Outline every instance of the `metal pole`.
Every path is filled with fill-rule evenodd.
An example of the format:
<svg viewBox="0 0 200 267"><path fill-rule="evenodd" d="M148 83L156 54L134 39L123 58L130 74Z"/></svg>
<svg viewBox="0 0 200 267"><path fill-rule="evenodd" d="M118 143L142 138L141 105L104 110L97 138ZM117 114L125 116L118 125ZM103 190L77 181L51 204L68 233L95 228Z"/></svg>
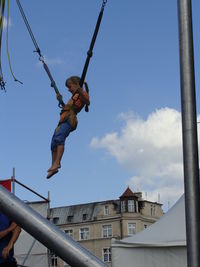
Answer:
<svg viewBox="0 0 200 267"><path fill-rule="evenodd" d="M57 227L45 218L25 204L18 198L9 192L4 188L0 185L0 210L8 216L8 217L14 221L26 231L47 247L56 253L56 255L62 259L73 267L106 267L106 265L99 259L67 235Z"/></svg>
<svg viewBox="0 0 200 267"><path fill-rule="evenodd" d="M15 179L13 179L13 184L15 182L29 191L41 198L46 202L50 201L49 200L38 193L27 186Z"/></svg>
<svg viewBox="0 0 200 267"><path fill-rule="evenodd" d="M15 168L13 166L13 173L12 180L13 190L13 194L15 194Z"/></svg>
<svg viewBox="0 0 200 267"><path fill-rule="evenodd" d="M200 267L200 200L199 175L198 149L197 132L197 124L196 105L195 86L194 63L193 42L192 15L191 0L178 0L178 10L179 32L180 65L181 96L182 112L182 123L183 145L184 178L185 196L186 222L187 253L188 267Z"/></svg>
<svg viewBox="0 0 200 267"><path fill-rule="evenodd" d="M32 250L37 240L35 239L34 239L27 253L27 254L24 259L22 263L22 265L23 267L26 262L28 258L29 257Z"/></svg>

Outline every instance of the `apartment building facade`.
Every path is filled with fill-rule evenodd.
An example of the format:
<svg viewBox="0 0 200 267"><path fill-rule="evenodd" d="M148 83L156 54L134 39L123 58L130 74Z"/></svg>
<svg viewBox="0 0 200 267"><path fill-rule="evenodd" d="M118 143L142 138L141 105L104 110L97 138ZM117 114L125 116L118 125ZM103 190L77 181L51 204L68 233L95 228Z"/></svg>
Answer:
<svg viewBox="0 0 200 267"><path fill-rule="evenodd" d="M138 192L133 193L129 187L128 187L122 195L117 200L109 200L98 202L83 204L61 207L55 208L51 208L50 212L51 220L63 231L103 261L109 266L112 266L111 241L112 238L121 239L136 234L149 226L158 220L163 215L162 204L156 202L152 202L142 199L142 193ZM51 251L51 267L60 267L69 266L60 259Z"/></svg>

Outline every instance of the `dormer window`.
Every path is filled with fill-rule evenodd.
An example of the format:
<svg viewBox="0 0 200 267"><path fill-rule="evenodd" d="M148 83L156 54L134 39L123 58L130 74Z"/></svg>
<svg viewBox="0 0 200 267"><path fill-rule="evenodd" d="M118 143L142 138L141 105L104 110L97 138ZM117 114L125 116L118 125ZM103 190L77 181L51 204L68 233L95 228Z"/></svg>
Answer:
<svg viewBox="0 0 200 267"><path fill-rule="evenodd" d="M87 214L83 214L82 218L83 220L83 221L87 219Z"/></svg>
<svg viewBox="0 0 200 267"><path fill-rule="evenodd" d="M110 206L106 205L104 207L104 215L109 215L110 211L109 213L109 207Z"/></svg>
<svg viewBox="0 0 200 267"><path fill-rule="evenodd" d="M129 186L124 193L120 197L120 203L121 213L126 212L139 212L138 205L138 195L133 193L130 189Z"/></svg>
<svg viewBox="0 0 200 267"><path fill-rule="evenodd" d="M56 224L58 223L59 219L59 217L54 217L53 219L53 223Z"/></svg>
<svg viewBox="0 0 200 267"><path fill-rule="evenodd" d="M73 218L73 215L69 215L67 218L68 222L72 222Z"/></svg>
<svg viewBox="0 0 200 267"><path fill-rule="evenodd" d="M155 216L156 212L156 207L153 203L151 206L151 216Z"/></svg>
<svg viewBox="0 0 200 267"><path fill-rule="evenodd" d="M126 212L126 201L124 200L122 201L121 202L121 212Z"/></svg>
<svg viewBox="0 0 200 267"><path fill-rule="evenodd" d="M135 209L134 200L128 200L128 212L135 212Z"/></svg>

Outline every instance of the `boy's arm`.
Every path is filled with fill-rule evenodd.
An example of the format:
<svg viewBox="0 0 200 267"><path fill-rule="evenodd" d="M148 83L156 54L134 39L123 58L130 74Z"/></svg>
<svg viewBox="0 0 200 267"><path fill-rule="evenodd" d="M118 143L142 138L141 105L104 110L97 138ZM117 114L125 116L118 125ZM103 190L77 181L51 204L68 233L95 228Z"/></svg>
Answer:
<svg viewBox="0 0 200 267"><path fill-rule="evenodd" d="M85 92L82 88L78 87L76 93L77 91L80 95L82 99L86 105L90 105L90 102L89 97L86 91Z"/></svg>
<svg viewBox="0 0 200 267"><path fill-rule="evenodd" d="M16 223L12 222L9 227L4 230L0 231L0 239L1 239L7 235L17 227Z"/></svg>
<svg viewBox="0 0 200 267"><path fill-rule="evenodd" d="M16 225L17 226L13 229L12 234L12 236L8 245L3 249L2 254L2 256L5 260L8 256L10 251L13 247L15 243L18 238L21 231L21 228L20 227Z"/></svg>

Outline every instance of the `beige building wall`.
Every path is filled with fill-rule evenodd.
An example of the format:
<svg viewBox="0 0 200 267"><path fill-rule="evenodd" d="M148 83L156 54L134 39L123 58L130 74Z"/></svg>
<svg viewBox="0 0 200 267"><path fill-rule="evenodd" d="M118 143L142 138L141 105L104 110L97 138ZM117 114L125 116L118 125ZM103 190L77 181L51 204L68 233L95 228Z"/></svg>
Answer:
<svg viewBox="0 0 200 267"><path fill-rule="evenodd" d="M140 202L140 208L133 212L121 212L120 207L121 204L119 200L107 201L96 203L97 207L96 208L97 211L94 217L92 217L92 220L84 222L82 221L73 223L59 224L57 225L64 231L69 230L73 231L72 238L80 243L84 247L92 253L102 260L104 259L103 254L103 249L110 248L111 244L111 240L113 237L119 239L126 237L139 232L150 226L150 225L158 220L163 214L162 205L158 203L141 200L141 193L138 199ZM89 228L89 234L86 240L80 240L80 228ZM110 236L106 237L103 236L103 228L104 226L108 227L108 225L112 225L112 233L109 232ZM61 267L68 266L61 259L57 259L57 266L52 267ZM79 213L83 212L88 209L87 204L86 203L84 207L80 205L80 209ZM111 266L113 262L106 262L107 266ZM66 211L70 207L66 207ZM131 198L129 196L128 200ZM78 210L76 207L76 212Z"/></svg>
<svg viewBox="0 0 200 267"><path fill-rule="evenodd" d="M145 216L149 216L151 218L156 218L156 219L161 217L163 214L163 212L160 206L161 205L157 205L159 204L155 202L144 201L143 203L144 207L141 211L141 214Z"/></svg>

